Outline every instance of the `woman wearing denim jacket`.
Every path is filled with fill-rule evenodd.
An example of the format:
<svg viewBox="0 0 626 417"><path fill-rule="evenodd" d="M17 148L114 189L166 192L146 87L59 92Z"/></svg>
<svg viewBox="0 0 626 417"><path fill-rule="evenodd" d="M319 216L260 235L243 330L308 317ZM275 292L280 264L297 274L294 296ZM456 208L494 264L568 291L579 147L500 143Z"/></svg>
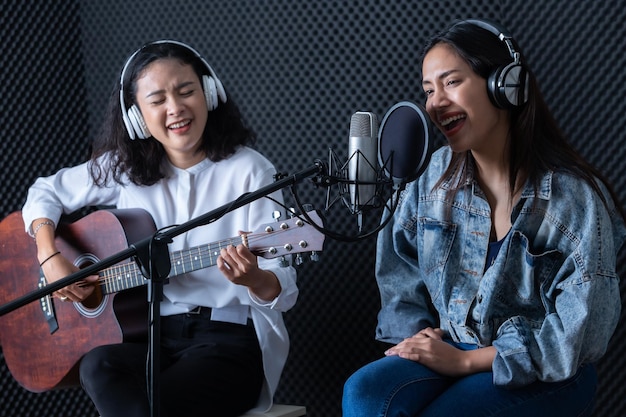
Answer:
<svg viewBox="0 0 626 417"><path fill-rule="evenodd" d="M406 188L391 223L378 234L376 275L382 299L376 338L392 345L382 358L356 371L345 383L343 401L344 417L408 416L590 416L597 381L593 363L603 355L620 316L619 278L616 273L616 256L625 238L624 215L608 182L573 150L558 128L539 91L535 77L526 66L512 37L496 23L475 19L458 22L429 41L423 54L422 71L428 115L448 139L448 145L435 152L425 173Z"/></svg>

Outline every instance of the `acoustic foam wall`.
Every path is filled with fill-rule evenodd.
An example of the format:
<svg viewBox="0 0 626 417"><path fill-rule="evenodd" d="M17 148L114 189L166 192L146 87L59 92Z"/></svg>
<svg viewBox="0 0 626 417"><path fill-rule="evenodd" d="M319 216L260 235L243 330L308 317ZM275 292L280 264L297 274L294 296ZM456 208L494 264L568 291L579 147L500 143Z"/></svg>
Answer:
<svg viewBox="0 0 626 417"><path fill-rule="evenodd" d="M292 173L309 166L316 158L325 159L330 147L345 159L350 116L358 110L373 111L381 117L390 106L403 99L423 101L420 84L419 53L426 38L456 18L485 17L499 20L511 30L521 45L558 119L582 153L607 174L626 201L622 176L624 120L624 58L618 46L625 33L620 24L626 12L614 2L491 1L485 0L451 1L367 0L345 1L185 1L181 2L112 0L107 2L62 0L51 2L3 2L0 32L7 41L2 46L3 81L0 100L3 215L20 208L27 187L36 176L53 172L59 167L83 160L89 139L97 130L111 90L119 82L119 70L129 54L146 41L170 37L190 43L208 60L259 135L258 148L267 155L281 172ZM305 404L313 417L339 417L342 383L358 367L380 356L383 348L373 341L379 298L373 275L374 239L347 244L328 239L319 263L307 263L299 272L300 299L296 307L285 315L293 346L276 398L280 402ZM0 416L97 416L88 399L78 388L33 395L19 388L3 366L0 370ZM624 414L624 365L621 345L626 330L621 323L606 358L599 365L601 387L595 416L620 416ZM354 233L354 219L341 207L333 207L326 217L332 226L343 233ZM323 209L325 192L303 183L297 187L304 201ZM620 260L620 275L626 276L623 256Z"/></svg>
<svg viewBox="0 0 626 417"><path fill-rule="evenodd" d="M26 189L38 175L47 175L66 165L74 164L83 160L87 154L89 133L87 99L84 78L79 3L71 1L4 1L0 2L0 68L2 80L0 84L0 213L3 218L11 212L20 209L26 196ZM0 354L0 417L87 417L95 415L95 411L80 389L57 390L41 394L31 393L20 387L9 373ZM4 243L10 244L11 236L3 236ZM6 277L0 270L0 286ZM28 333L14 336L27 339ZM41 349L44 355L46 346L35 347ZM37 279L37 277L16 277L26 279Z"/></svg>

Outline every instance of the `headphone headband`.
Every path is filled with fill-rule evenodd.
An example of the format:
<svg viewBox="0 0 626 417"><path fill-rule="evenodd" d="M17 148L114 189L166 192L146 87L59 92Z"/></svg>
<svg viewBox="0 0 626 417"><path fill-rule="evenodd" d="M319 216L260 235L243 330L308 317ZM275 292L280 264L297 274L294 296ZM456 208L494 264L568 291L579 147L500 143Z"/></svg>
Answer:
<svg viewBox="0 0 626 417"><path fill-rule="evenodd" d="M154 45L167 44L177 45L193 53L195 57L199 59L209 72L210 75L216 79L218 78L216 74L212 68L209 64L200 54L197 50L190 46L182 42L174 40L158 40L143 45L143 46L134 52L127 60L121 72L120 81L120 89L124 90L123 89L124 85L125 74L128 68L136 55L142 51L146 48Z"/></svg>
<svg viewBox="0 0 626 417"><path fill-rule="evenodd" d="M513 58L515 63L519 65L521 58L521 54L515 50L513 43L513 38L511 34L503 27L494 22L482 19L468 19L462 22L464 22L472 24L482 28L490 32L500 39L501 41L505 43L509 51L510 56Z"/></svg>

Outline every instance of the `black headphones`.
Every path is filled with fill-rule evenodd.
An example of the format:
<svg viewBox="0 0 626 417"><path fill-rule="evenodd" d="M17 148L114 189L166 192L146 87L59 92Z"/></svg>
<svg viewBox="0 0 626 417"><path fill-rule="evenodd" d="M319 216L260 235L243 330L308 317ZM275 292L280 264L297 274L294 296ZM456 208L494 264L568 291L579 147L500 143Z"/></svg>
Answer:
<svg viewBox="0 0 626 417"><path fill-rule="evenodd" d="M149 131L138 107L134 104L127 109L124 98L124 90L125 74L127 69L135 56L148 46L160 44L171 44L180 46L188 50L196 56L208 70L209 74L202 76L202 84L208 110L211 111L217 108L219 101L225 103L227 100L226 92L221 82L214 71L205 59L193 48L181 42L173 40L161 40L146 44L132 54L126 62L121 72L120 81L120 104L123 120L129 135L131 139L145 139L151 136Z"/></svg>
<svg viewBox="0 0 626 417"><path fill-rule="evenodd" d="M487 30L492 33L505 43L513 60L510 64L496 68L489 76L487 80L488 95L494 105L499 108L508 109L514 108L522 105L526 103L528 99L528 87L529 75L521 63L521 54L515 50L512 37L506 29L493 22L480 19L467 19L456 24L469 23Z"/></svg>

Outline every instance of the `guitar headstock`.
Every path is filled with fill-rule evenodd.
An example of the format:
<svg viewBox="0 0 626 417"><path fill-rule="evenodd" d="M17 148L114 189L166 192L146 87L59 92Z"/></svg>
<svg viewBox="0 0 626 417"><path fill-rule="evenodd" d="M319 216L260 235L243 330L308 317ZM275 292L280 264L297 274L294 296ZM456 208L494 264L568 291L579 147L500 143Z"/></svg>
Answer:
<svg viewBox="0 0 626 417"><path fill-rule="evenodd" d="M307 222L304 217L295 216L287 220L270 223L261 226L255 232L246 235L247 245L252 252L261 257L269 259L294 254L306 252L317 252L323 250L323 245L325 236L313 226ZM306 213L316 224L321 225L322 221L317 212L313 210Z"/></svg>

